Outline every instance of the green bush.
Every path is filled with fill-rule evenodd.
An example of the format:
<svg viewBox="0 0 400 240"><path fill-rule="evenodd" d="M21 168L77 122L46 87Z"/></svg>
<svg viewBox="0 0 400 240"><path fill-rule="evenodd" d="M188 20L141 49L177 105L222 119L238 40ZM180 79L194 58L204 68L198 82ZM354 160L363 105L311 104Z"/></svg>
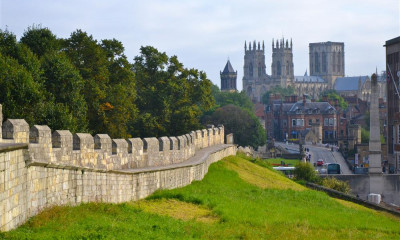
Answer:
<svg viewBox="0 0 400 240"><path fill-rule="evenodd" d="M318 182L318 177L316 174L316 172L312 164L310 163L304 162L300 162L295 166L294 175L295 179L298 180L302 180L310 182Z"/></svg>
<svg viewBox="0 0 400 240"><path fill-rule="evenodd" d="M342 181L335 178L330 177L328 178L324 178L321 183L322 185L323 186L329 188L345 193L349 193L350 189L351 190L348 182Z"/></svg>

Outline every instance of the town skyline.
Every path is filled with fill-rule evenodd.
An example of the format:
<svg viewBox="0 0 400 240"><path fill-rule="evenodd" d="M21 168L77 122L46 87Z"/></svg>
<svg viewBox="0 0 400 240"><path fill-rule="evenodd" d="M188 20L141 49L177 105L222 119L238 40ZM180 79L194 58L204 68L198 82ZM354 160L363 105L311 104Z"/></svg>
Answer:
<svg viewBox="0 0 400 240"><path fill-rule="evenodd" d="M309 43L320 42L345 42L345 76L354 76L370 74L377 68L379 72L385 69L385 50L383 46L385 41L399 35L399 2L394 0L383 3L376 1L300 1L282 1L278 3L271 1L252 1L244 3L239 1L221 1L217 2L207 1L198 2L158 1L138 2L118 1L111 3L100 3L93 1L80 2L76 1L63 2L41 1L10 1L0 0L0 28L14 33L19 39L27 28L33 25L47 27L58 37L66 38L77 29L82 29L98 40L116 38L124 44L126 53L130 61L139 54L140 46L150 45L169 55L177 55L179 60L188 68L195 68L205 71L212 82L220 86L219 74L229 59L234 69L238 71L237 89L242 90L244 46L245 41L265 41L266 73L271 75L271 41L282 38L293 39L294 75L302 75L309 70Z"/></svg>

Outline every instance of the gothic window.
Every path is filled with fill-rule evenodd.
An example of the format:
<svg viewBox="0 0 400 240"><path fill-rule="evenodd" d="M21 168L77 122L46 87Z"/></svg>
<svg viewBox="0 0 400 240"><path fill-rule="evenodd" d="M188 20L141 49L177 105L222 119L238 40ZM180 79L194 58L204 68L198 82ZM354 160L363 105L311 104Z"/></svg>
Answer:
<svg viewBox="0 0 400 240"><path fill-rule="evenodd" d="M289 61L286 61L286 75L289 75Z"/></svg>
<svg viewBox="0 0 400 240"><path fill-rule="evenodd" d="M249 68L249 76L252 77L253 77L253 65L250 61Z"/></svg>
<svg viewBox="0 0 400 240"><path fill-rule="evenodd" d="M314 55L314 59L315 65L314 63L315 67L315 72L320 72L319 57L319 56L318 52L315 52Z"/></svg>
<svg viewBox="0 0 400 240"><path fill-rule="evenodd" d="M337 62L338 68L338 72L341 72L341 52L338 52Z"/></svg>
<svg viewBox="0 0 400 240"><path fill-rule="evenodd" d="M336 61L336 54L334 51L332 54L333 72L336 72L336 63L335 65Z"/></svg>
<svg viewBox="0 0 400 240"><path fill-rule="evenodd" d="M281 64L279 60L277 63L277 75L280 76L281 76Z"/></svg>
<svg viewBox="0 0 400 240"><path fill-rule="evenodd" d="M327 72L327 57L325 52L322 52L322 72Z"/></svg>
<svg viewBox="0 0 400 240"><path fill-rule="evenodd" d="M248 86L247 91L249 95L252 93L252 89L251 86Z"/></svg>

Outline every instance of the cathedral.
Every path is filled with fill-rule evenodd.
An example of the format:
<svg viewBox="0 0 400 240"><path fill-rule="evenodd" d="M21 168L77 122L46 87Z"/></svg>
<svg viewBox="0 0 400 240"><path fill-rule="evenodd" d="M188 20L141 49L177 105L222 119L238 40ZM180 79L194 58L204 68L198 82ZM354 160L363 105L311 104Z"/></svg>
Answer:
<svg viewBox="0 0 400 240"><path fill-rule="evenodd" d="M315 43L310 43L309 47L310 51L310 77L306 72L304 76L294 76L293 51L292 53L293 45L292 40L289 41L282 38L282 40L272 41L272 54L271 75L266 74L265 53L265 48L264 43L249 42L249 46L245 41L244 50L245 50L244 61L243 89L254 102L261 102L262 95L273 87L278 86L285 88L290 86L294 88L298 97L306 94L315 99L319 98L319 94L327 89L334 89L335 80L339 77L344 77L344 43L331 42Z"/></svg>

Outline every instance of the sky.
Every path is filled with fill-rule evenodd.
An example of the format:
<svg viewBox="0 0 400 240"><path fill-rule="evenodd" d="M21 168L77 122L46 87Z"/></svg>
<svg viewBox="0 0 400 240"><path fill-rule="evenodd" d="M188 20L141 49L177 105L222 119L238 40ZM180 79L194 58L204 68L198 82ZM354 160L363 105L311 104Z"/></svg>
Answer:
<svg viewBox="0 0 400 240"><path fill-rule="evenodd" d="M134 57L140 54L140 47L150 45L170 56L175 55L188 68L195 68L206 72L209 79L220 87L220 74L229 58L233 67L238 73L237 89L242 90L242 84L244 57L244 41L265 41L267 74L271 74L272 39L293 39L294 75L303 75L309 67L308 43L332 41L345 43L345 75L350 76L371 75L377 68L379 72L385 69L385 41L400 36L400 0L245 0L107 0L0 0L0 29L12 31L19 39L27 28L33 25L38 25L49 28L58 38L66 38L77 29L82 29L98 40L114 38L122 42L125 48L125 53L132 63Z"/></svg>

